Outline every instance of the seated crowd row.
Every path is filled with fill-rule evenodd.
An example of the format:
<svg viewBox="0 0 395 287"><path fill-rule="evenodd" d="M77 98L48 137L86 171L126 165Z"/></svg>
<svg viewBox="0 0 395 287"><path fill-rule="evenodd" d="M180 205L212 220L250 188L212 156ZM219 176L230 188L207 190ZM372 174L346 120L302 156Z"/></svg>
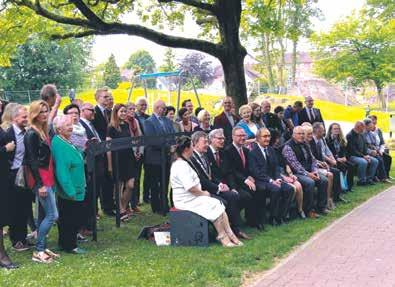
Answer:
<svg viewBox="0 0 395 287"><path fill-rule="evenodd" d="M147 115L148 104L145 98L139 98L135 103L115 104L108 88L98 89L95 94L96 106L77 100L64 108L62 115L57 115L61 99L54 85L45 85L41 91L41 100L31 103L29 109L17 103L1 103L0 154L1 183L0 204L0 229L9 225L9 235L14 251L24 251L30 249L28 237L36 239L32 260L41 263L50 263L60 255L47 248L46 238L55 221L59 231L58 247L66 252L79 254L86 252L76 244L91 235L94 220L93 179L86 174L85 152L90 143L122 138L144 136L160 136L182 132L188 135L178 138L176 145L167 147L165 164L167 175L164 183L161 179L163 160L160 147L152 146L128 148L117 152L118 164L113 161L114 154L110 152L97 158L95 169L97 190L103 215L115 216L114 188L118 186L121 221L127 222L143 202L150 203L153 213L165 213L169 210L168 195L160 193L170 183L174 208L192 211L212 221L218 233L217 239L226 247L243 245L240 239L251 239L242 229L243 221L241 214L243 209L246 225L263 230L265 224L280 225L290 220L293 211L300 218L318 218L336 207L336 202L346 201L341 194L352 191L355 171L358 177L358 185L372 185L379 181L388 182L391 158L385 148L382 132L377 127L377 118L373 116L356 123L354 129L344 138L340 124L330 124L327 132L319 109L313 108L314 100L310 97L306 98L305 107L299 102L285 108L277 106L272 114L269 101L241 106L237 116L230 96L223 99L224 111L212 120L208 111L198 108L195 112L191 100L184 101L176 117L176 109L159 100L152 105L152 116ZM0 232L0 267L16 268L5 251L2 232ZM38 213L37 219L33 217L32 202L36 202ZM116 172L120 184L115 185L114 176ZM33 232L28 235L28 225Z"/></svg>

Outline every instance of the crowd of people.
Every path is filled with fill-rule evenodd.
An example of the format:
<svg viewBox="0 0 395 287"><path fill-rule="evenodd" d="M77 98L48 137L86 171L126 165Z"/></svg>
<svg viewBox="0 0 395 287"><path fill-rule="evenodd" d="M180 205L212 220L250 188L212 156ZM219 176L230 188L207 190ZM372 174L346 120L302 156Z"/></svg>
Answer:
<svg viewBox="0 0 395 287"><path fill-rule="evenodd" d="M251 239L243 230L245 224L263 231L265 224L281 225L295 217L314 219L332 212L338 202L346 202L342 194L353 191L355 175L358 179L357 185L373 185L378 182L390 182L391 157L386 149L382 132L377 126L377 117L373 115L356 123L353 129L344 137L340 123L333 123L326 129L320 110L314 107L314 98L305 98L305 106L299 101L287 107L277 106L272 113L271 102L265 101L241 106L237 112L230 96L223 99L223 112L213 118L202 106L195 110L191 100L185 100L179 110L158 99L150 108L145 97L138 98L135 103L115 104L109 88L100 88L95 93L96 105L76 100L60 111L61 98L54 85L46 85L41 89L40 100L32 102L28 108L18 103L0 102L1 119L0 138L0 231L0 267L11 269L19 267L11 261L4 247L3 227L9 226L8 233L13 249L19 252L30 250L35 239L32 261L49 264L60 256L47 247L47 236L53 226L57 222L59 248L67 253L80 254L87 252L78 245L92 234L93 222L103 216L115 216L114 192L119 192L120 219L127 223L133 214L141 212L139 206L144 203L150 204L153 213L166 213L170 207L194 212L212 222L218 233L217 240L225 247L243 246L242 240ZM161 146L140 146L97 156L95 169L96 179L86 172L86 150L90 144L122 138L169 135L181 132L185 134L166 149L166 158L162 157ZM93 203L93 184L95 179L100 202ZM165 182L161 180L163 164L166 169ZM171 196L160 191L168 189L170 183ZM114 174L118 175L118 184L114 184ZM94 209L102 210L94 218ZM152 115L147 114L148 108L152 109Z"/></svg>

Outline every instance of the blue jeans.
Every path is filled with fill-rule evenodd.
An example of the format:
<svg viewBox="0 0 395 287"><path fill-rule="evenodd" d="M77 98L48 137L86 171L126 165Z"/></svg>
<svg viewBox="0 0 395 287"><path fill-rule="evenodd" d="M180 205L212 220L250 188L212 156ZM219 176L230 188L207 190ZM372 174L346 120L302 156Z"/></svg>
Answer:
<svg viewBox="0 0 395 287"><path fill-rule="evenodd" d="M379 161L374 157L370 157L371 160L370 163L365 159L363 157L351 156L349 160L357 165L358 172L357 170L359 182L364 183L371 180L375 177Z"/></svg>
<svg viewBox="0 0 395 287"><path fill-rule="evenodd" d="M36 251L45 251L46 247L46 238L51 228L58 218L58 212L56 204L55 192L53 191L52 187L46 187L47 191L47 197L39 197L37 189L37 196L46 216L42 220L38 222L38 230L36 246Z"/></svg>

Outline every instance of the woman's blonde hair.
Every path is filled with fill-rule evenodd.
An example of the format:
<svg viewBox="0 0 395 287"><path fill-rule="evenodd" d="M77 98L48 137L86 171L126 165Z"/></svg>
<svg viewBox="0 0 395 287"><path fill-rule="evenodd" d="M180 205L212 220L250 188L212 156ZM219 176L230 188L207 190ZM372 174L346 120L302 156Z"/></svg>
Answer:
<svg viewBox="0 0 395 287"><path fill-rule="evenodd" d="M210 117L210 113L206 110L202 110L198 113L197 118L199 122L203 122L204 119L206 114L208 114Z"/></svg>
<svg viewBox="0 0 395 287"><path fill-rule="evenodd" d="M47 120L44 124L38 123L37 119L40 114L43 107L47 108L49 114L50 110L48 103L42 100L36 100L38 101L34 101L30 104L29 113L29 123L31 127L32 128L37 132L39 133L40 137L44 140L48 138L48 122Z"/></svg>
<svg viewBox="0 0 395 287"><path fill-rule="evenodd" d="M251 112L252 110L252 109L247 103L246 105L242 105L239 109L239 113L240 117L243 111L249 109Z"/></svg>
<svg viewBox="0 0 395 287"><path fill-rule="evenodd" d="M12 123L12 117L14 109L20 105L17 103L10 103L5 106L3 114L1 119L2 123L1 124L1 128L4 130L6 130L11 127Z"/></svg>

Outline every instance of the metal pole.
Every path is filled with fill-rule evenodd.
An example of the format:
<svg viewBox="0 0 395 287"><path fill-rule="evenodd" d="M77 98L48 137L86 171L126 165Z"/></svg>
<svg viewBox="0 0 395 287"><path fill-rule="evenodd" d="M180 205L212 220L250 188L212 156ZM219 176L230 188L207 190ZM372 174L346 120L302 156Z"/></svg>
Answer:
<svg viewBox="0 0 395 287"><path fill-rule="evenodd" d="M147 100L148 101L148 97L147 88L146 81L144 78L143 83L143 85L145 97ZM148 113L149 111L150 106L151 106L149 102L148 102L147 109Z"/></svg>
<svg viewBox="0 0 395 287"><path fill-rule="evenodd" d="M27 90L28 94L29 104L31 103L31 97L29 89L28 92Z"/></svg>
<svg viewBox="0 0 395 287"><path fill-rule="evenodd" d="M93 232L92 237L93 235L93 241L97 242L97 208L96 204L97 198L96 187L97 189L96 174L96 158L97 157L93 156L92 161L92 167L93 165L92 174L92 201L93 209L92 207L93 215L92 213L93 219Z"/></svg>
<svg viewBox="0 0 395 287"><path fill-rule="evenodd" d="M178 87L177 102L177 113L179 110L180 103L181 89L181 74L178 78Z"/></svg>
<svg viewBox="0 0 395 287"><path fill-rule="evenodd" d="M192 77L190 77L192 84L195 94L195 96L198 102L199 107L201 107L201 105L199 97L197 92L196 87L195 85Z"/></svg>
<svg viewBox="0 0 395 287"><path fill-rule="evenodd" d="M161 211L163 215L166 215L167 212L166 207L167 187L166 180L166 167L167 163L166 152L166 146L164 142L161 147L161 193L162 193L161 200Z"/></svg>
<svg viewBox="0 0 395 287"><path fill-rule="evenodd" d="M121 221L120 220L120 193L119 174L119 162L118 153L116 150L113 154L113 162L115 162L115 164L113 166L114 177L115 183L115 194L116 214L116 225L119 229Z"/></svg>
<svg viewBox="0 0 395 287"><path fill-rule="evenodd" d="M126 102L130 102L131 96L132 96L132 92L134 88L135 83L134 78L133 76L131 83L131 86L128 97L128 101Z"/></svg>

